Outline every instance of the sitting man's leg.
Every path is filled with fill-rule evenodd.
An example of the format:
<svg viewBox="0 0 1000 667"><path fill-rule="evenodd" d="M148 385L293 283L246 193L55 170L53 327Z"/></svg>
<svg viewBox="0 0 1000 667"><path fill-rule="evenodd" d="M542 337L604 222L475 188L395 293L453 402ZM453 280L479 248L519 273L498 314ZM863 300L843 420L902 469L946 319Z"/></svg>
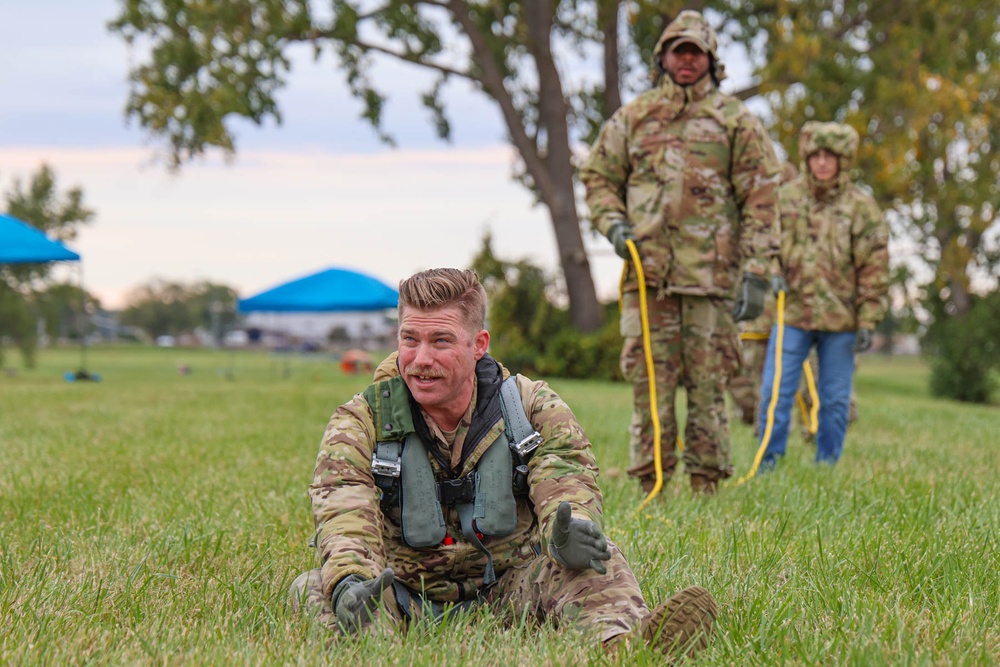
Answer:
<svg viewBox="0 0 1000 667"><path fill-rule="evenodd" d="M631 638L639 638L658 650L670 652L676 649L693 651L706 647L716 615L715 601L705 589L698 587L685 589L651 612L645 603L635 577L621 551L609 541L612 558L604 562L608 573L601 574L591 569L580 570L567 568L545 554L539 555L526 566L506 570L487 594L487 602L510 609L516 614L526 613L539 620L552 622L562 626L574 626L585 632L597 635L606 646Z"/></svg>

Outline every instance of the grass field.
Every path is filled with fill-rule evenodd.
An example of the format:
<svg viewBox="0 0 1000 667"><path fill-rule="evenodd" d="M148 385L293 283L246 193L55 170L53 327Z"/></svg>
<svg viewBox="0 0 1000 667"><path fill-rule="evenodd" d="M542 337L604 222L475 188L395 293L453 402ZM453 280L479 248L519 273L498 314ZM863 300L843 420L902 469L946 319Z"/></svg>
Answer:
<svg viewBox="0 0 1000 667"><path fill-rule="evenodd" d="M581 634L503 622L487 610L395 639L336 640L307 619L290 615L283 604L288 583L313 563L307 490L322 430L333 408L363 388L364 378L344 376L330 360L277 360L262 354L177 350L95 350L89 355L89 367L102 375L101 383L65 382L62 375L79 363L75 350L42 351L37 369L0 376L0 664L304 664L497 665L662 664L662 659L641 646L611 657ZM695 582L709 588L720 602L720 619L711 647L691 664L920 665L987 665L1000 663L999 409L930 399L926 369L917 360L866 357L856 379L861 418L848 435L843 461L834 468L813 466L811 447L793 436L780 470L740 486L728 485L711 501L692 500L681 478L665 489L664 498L638 513L639 487L625 478L630 390L623 384L552 380L590 434L601 466L608 534L624 549L651 604ZM748 469L756 446L747 426L733 425L733 458L739 475Z"/></svg>

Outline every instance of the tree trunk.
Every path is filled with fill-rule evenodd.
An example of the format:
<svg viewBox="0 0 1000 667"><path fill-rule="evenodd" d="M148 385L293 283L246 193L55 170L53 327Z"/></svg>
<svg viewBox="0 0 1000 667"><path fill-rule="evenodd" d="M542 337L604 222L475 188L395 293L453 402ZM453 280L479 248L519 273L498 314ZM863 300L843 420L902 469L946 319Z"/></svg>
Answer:
<svg viewBox="0 0 1000 667"><path fill-rule="evenodd" d="M486 93L498 103L513 145L517 150L541 200L549 210L559 253L559 259L566 285L571 322L581 331L588 332L601 327L603 318L584 245L575 203L574 176L567 123L568 111L560 77L552 55L550 38L552 26L553 10L552 0L535 0L525 3L525 22L529 36L528 44L538 72L539 104L538 128L534 136L529 135L504 83L502 71L487 43L486 37L469 18L468 8L464 0L449 0L448 6L457 23L461 25L470 40L474 55L482 71L481 82Z"/></svg>

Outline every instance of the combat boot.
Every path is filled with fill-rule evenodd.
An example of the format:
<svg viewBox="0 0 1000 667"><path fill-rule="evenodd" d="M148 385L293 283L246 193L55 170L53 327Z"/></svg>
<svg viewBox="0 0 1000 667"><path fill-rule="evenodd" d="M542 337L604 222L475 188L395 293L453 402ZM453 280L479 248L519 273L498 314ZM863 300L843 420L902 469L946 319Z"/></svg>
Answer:
<svg viewBox="0 0 1000 667"><path fill-rule="evenodd" d="M690 483L693 494L697 496L710 496L716 493L718 486L718 480L710 478L704 475L695 473L690 475Z"/></svg>
<svg viewBox="0 0 1000 667"><path fill-rule="evenodd" d="M323 591L322 575L321 570L317 568L302 573L290 585L288 595L288 603L293 613L305 612L311 614L319 614L327 601Z"/></svg>
<svg viewBox="0 0 1000 667"><path fill-rule="evenodd" d="M691 586L672 596L665 602L655 608L649 616L643 619L640 630L643 639L647 645L663 653L676 655L682 653L691 656L707 647L717 615L717 608L715 600L705 588L698 586Z"/></svg>

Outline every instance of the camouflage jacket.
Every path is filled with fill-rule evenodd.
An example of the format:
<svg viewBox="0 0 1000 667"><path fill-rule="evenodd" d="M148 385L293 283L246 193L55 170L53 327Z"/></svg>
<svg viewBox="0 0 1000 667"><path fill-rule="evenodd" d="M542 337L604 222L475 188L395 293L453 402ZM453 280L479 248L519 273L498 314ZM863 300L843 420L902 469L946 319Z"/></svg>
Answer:
<svg viewBox="0 0 1000 667"><path fill-rule="evenodd" d="M659 85L621 108L606 123L580 171L593 224L604 235L616 221L627 221L638 242L646 283L672 293L729 296L737 284L739 268L765 276L769 257L777 255L778 243L775 197L781 168L770 140L758 119L737 99L719 92L709 75L689 87L680 87L664 75ZM630 262L624 290L637 289L634 270Z"/></svg>
<svg viewBox="0 0 1000 667"><path fill-rule="evenodd" d="M353 573L369 579L391 566L398 581L436 601L456 601L472 597L482 588L487 558L463 536L455 507L443 506L448 538L439 546L413 549L403 541L398 507L383 515L370 463L376 440L374 414L361 394L335 410L324 433L310 494L321 559L324 590L328 597L339 580ZM559 501L572 502L574 517L602 523L602 496L597 484L598 471L591 445L571 410L546 383L517 376L517 383L527 416L544 440L529 461L529 494L516 496L518 523L512 535L482 540L493 556L495 572L499 578L506 569L527 564L542 548L547 554L547 540ZM462 452L469 451L456 478L472 473L480 457L505 429L502 417L475 443L466 443ZM443 441L426 443L436 478L440 480L451 476L429 452L433 447L449 461L451 452ZM399 374L387 359L379 368L375 377ZM498 374L507 372L489 357ZM483 361L479 365L479 382L483 382Z"/></svg>
<svg viewBox="0 0 1000 667"><path fill-rule="evenodd" d="M866 328L873 329L883 317L887 306L888 276L888 227L878 206L872 197L848 179L845 171L831 188L822 190L805 174L781 186L779 193L781 236L780 262L789 288L786 297L784 323L802 329L840 332Z"/></svg>

